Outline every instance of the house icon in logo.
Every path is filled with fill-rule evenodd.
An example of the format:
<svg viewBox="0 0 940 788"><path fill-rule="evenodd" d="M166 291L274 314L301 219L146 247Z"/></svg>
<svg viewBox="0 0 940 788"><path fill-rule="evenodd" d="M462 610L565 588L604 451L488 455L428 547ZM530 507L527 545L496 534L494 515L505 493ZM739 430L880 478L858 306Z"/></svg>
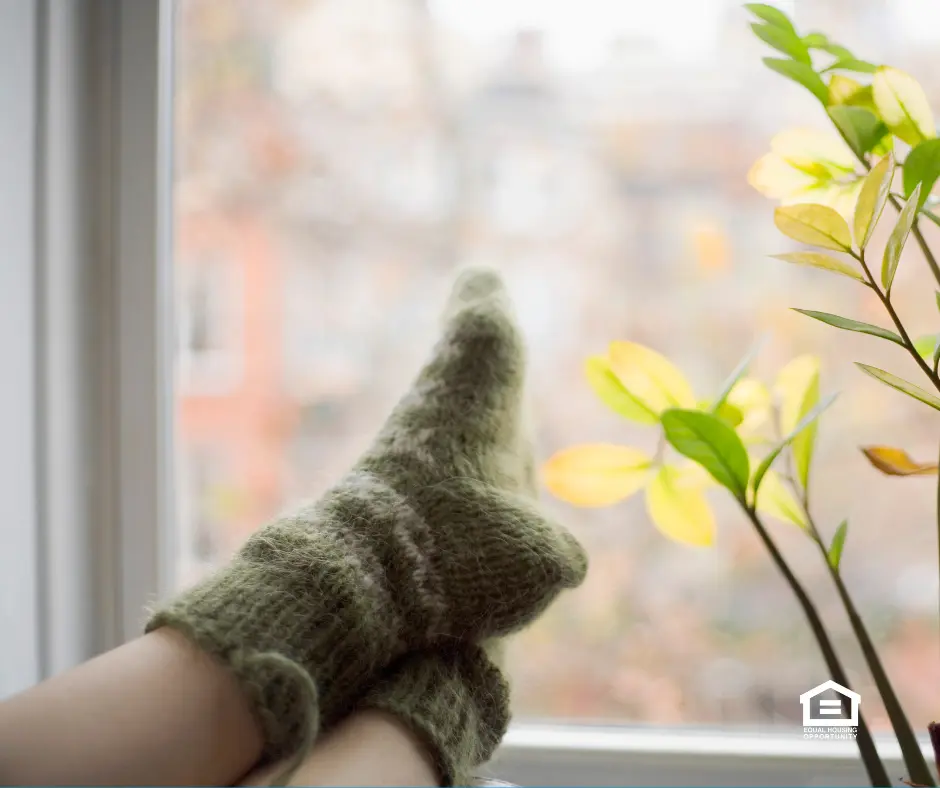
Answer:
<svg viewBox="0 0 940 788"><path fill-rule="evenodd" d="M799 699L802 706L804 726L823 726L858 727L860 695L834 681L829 680L802 694ZM817 697L830 689L843 698L840 699L826 699ZM850 711L846 717L845 700L849 702Z"/></svg>

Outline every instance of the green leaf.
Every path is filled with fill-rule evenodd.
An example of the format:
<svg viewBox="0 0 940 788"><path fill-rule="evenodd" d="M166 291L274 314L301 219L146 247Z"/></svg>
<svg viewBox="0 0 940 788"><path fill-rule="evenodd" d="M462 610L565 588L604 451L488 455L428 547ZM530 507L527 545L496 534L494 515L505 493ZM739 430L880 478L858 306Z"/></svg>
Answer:
<svg viewBox="0 0 940 788"><path fill-rule="evenodd" d="M728 489L741 501L745 501L749 474L749 459L743 443L733 429L716 416L694 410L672 409L664 412L661 417L666 439L677 451L700 465L720 484Z"/></svg>
<svg viewBox="0 0 940 788"><path fill-rule="evenodd" d="M915 349L922 358L927 359L931 359L938 346L938 339L940 339L940 334L929 334L917 338L913 343Z"/></svg>
<svg viewBox="0 0 940 788"><path fill-rule="evenodd" d="M873 168L866 178L858 197L854 217L854 227L856 242L860 249L864 249L867 245L882 213L890 193L894 170L893 157L889 155L885 157Z"/></svg>
<svg viewBox="0 0 940 788"><path fill-rule="evenodd" d="M912 146L916 146L923 141L937 136L932 113L929 102L923 89L912 76L898 69L887 67L879 67L872 80L873 99L879 115L895 135Z"/></svg>
<svg viewBox="0 0 940 788"><path fill-rule="evenodd" d="M741 408L728 402L724 402L716 409L714 408L711 400L702 400L695 405L697 410L708 413L712 413L718 417L732 428L736 428L744 421L744 413Z"/></svg>
<svg viewBox="0 0 940 788"><path fill-rule="evenodd" d="M837 328L849 331L866 334L885 339L903 347L904 343L900 336L890 330L830 313L795 308L795 311Z"/></svg>
<svg viewBox="0 0 940 788"><path fill-rule="evenodd" d="M820 77L811 66L796 61L774 58L763 58L764 64L769 68L806 88L825 106L828 99L828 88Z"/></svg>
<svg viewBox="0 0 940 788"><path fill-rule="evenodd" d="M775 225L783 234L799 242L837 251L848 252L852 247L851 233L845 219L831 207L812 203L776 207L774 214Z"/></svg>
<svg viewBox="0 0 940 788"><path fill-rule="evenodd" d="M851 60L855 59L853 53L845 47L835 43L828 41L825 45L812 47L824 51L840 60Z"/></svg>
<svg viewBox="0 0 940 788"><path fill-rule="evenodd" d="M940 366L940 335L938 335L938 340L935 347L931 360L932 365L932 369L936 372L938 370L938 366Z"/></svg>
<svg viewBox="0 0 940 788"><path fill-rule="evenodd" d="M847 532L848 524L847 520L844 520L837 529L827 553L827 558L830 565L834 570L838 572Z"/></svg>
<svg viewBox="0 0 940 788"><path fill-rule="evenodd" d="M803 36L802 40L805 46L809 48L822 50L825 51L830 44L828 37L824 33L818 32L812 32Z"/></svg>
<svg viewBox="0 0 940 788"><path fill-rule="evenodd" d="M940 410L940 398L911 383L881 369L858 362L855 364L865 373L887 385L935 409Z"/></svg>
<svg viewBox="0 0 940 788"><path fill-rule="evenodd" d="M721 407L725 405L728 397L737 382L745 375L753 360L765 343L765 340L761 339L753 345L739 362L725 381L721 387L720 392L711 409L711 413L720 413Z"/></svg>
<svg viewBox="0 0 940 788"><path fill-rule="evenodd" d="M793 493L783 482L779 476L771 470L765 476L762 484L754 498L755 508L761 513L795 525L801 529L808 530L808 524L805 512Z"/></svg>
<svg viewBox="0 0 940 788"><path fill-rule="evenodd" d="M794 60L811 66L812 61L808 49L799 37L794 33L780 27L770 24L753 23L750 28L759 38L773 48L787 55Z"/></svg>
<svg viewBox="0 0 940 788"><path fill-rule="evenodd" d="M905 197L910 197L917 185L921 184L919 207L923 207L937 179L940 175L940 139L931 139L923 142L912 149L907 156L903 166L903 186Z"/></svg>
<svg viewBox="0 0 940 788"><path fill-rule="evenodd" d="M727 402L723 402L714 413L723 421L731 427L735 428L741 424L744 419L744 415L741 409Z"/></svg>
<svg viewBox="0 0 940 788"><path fill-rule="evenodd" d="M935 294L935 299L938 311L939 313L940 311L940 291L936 291Z"/></svg>
<svg viewBox="0 0 940 788"><path fill-rule="evenodd" d="M779 401L779 412L778 419L782 435L791 431L796 425L819 401L819 373L820 363L817 357L808 354L793 359L778 372L774 385ZM816 425L811 425L794 439L791 450L797 477L805 487L808 480L815 445Z"/></svg>
<svg viewBox="0 0 940 788"><path fill-rule="evenodd" d="M877 145L880 140L888 133L888 127L869 110L861 107L841 104L828 107L827 111L831 119L847 144L858 157L862 158Z"/></svg>
<svg viewBox="0 0 940 788"><path fill-rule="evenodd" d="M886 291L890 291L897 269L902 251L915 220L920 196L921 184L917 184L900 213L897 223L892 231L885 248L882 267L882 283Z"/></svg>
<svg viewBox="0 0 940 788"><path fill-rule="evenodd" d="M758 18L767 23L795 34L795 29L792 23L784 12L773 6L759 3L744 4L744 8Z"/></svg>
<svg viewBox="0 0 940 788"><path fill-rule="evenodd" d="M832 394L812 408L797 424L790 433L767 454L758 466L751 482L752 493L756 495L766 474L772 465L786 447L790 445L804 430L813 424L827 408L831 406L839 394Z"/></svg>
<svg viewBox="0 0 940 788"><path fill-rule="evenodd" d="M873 74L878 70L878 66L874 64L851 57L847 57L841 56L835 62L825 68L824 71L830 71L839 70L852 72Z"/></svg>
<svg viewBox="0 0 940 788"><path fill-rule="evenodd" d="M651 425L659 422L658 415L628 391L611 369L608 360L601 356L592 356L585 363L585 375L590 386L601 401L613 412L629 420L642 424Z"/></svg>
<svg viewBox="0 0 940 788"><path fill-rule="evenodd" d="M794 252L770 256L792 264L806 266L831 271L851 278L865 283L863 275L854 265L826 254L815 252Z"/></svg>

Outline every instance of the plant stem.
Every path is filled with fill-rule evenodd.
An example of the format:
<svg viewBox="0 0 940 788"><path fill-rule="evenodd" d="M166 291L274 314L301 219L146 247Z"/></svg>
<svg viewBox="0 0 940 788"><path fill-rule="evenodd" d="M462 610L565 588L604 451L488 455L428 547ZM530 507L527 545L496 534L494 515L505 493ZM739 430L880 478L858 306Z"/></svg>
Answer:
<svg viewBox="0 0 940 788"><path fill-rule="evenodd" d="M938 391L940 391L940 377L922 357L914 345L890 299L890 294L882 290L874 278L865 258L864 250L855 257L860 264L867 278L867 283L879 298L892 320L905 348Z"/></svg>
<svg viewBox="0 0 940 788"><path fill-rule="evenodd" d="M940 724L933 722L928 725L928 732L930 737L932 748L934 752L936 767L940 773Z"/></svg>
<svg viewBox="0 0 940 788"><path fill-rule="evenodd" d="M912 233L938 285L940 285L940 265L928 245L919 227L919 218L916 217L912 228ZM900 211L902 207L899 201L891 195L890 199L896 210Z"/></svg>
<svg viewBox="0 0 940 788"><path fill-rule="evenodd" d="M662 464L664 458L664 454L666 446L666 440L664 432L661 430L658 438L656 450L652 460L652 465L657 467Z"/></svg>
<svg viewBox="0 0 940 788"><path fill-rule="evenodd" d="M783 575L798 601L807 619L833 680L849 689L848 679L827 631L810 597L783 557L754 508L743 504L744 510L771 556L778 569ZM856 742L867 773L872 786L891 786L891 781L879 756L869 728L860 711L857 738Z"/></svg>
<svg viewBox="0 0 940 788"><path fill-rule="evenodd" d="M919 217L915 217L912 229L912 232L925 259L939 287L940 285L940 265L930 249L919 227ZM893 194L889 194L889 200L895 209L900 213L902 206L897 197ZM871 170L871 164L866 160L864 156L856 156L866 171L867 172Z"/></svg>
<svg viewBox="0 0 940 788"><path fill-rule="evenodd" d="M934 780L912 727L906 716L864 623L857 610L840 573L828 560L828 552L820 533L808 509L807 501L804 496L803 506L811 536L818 547L828 568L854 632L885 707L900 746L910 781L921 786L935 786Z"/></svg>

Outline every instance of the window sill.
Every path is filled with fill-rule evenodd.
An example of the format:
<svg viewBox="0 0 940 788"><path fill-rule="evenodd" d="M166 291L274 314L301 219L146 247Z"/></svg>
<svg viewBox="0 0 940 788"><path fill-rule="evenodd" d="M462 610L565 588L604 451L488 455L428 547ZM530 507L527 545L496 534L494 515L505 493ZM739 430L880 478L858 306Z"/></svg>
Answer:
<svg viewBox="0 0 940 788"><path fill-rule="evenodd" d="M512 727L491 766L492 776L522 785L634 785L739 786L751 785L784 786L864 785L868 783L854 741L804 740L801 732L783 733L728 729L662 728L607 725L576 725L521 723ZM877 742L889 773L900 781L905 773L898 746L889 736ZM923 743L925 753L930 752L926 739Z"/></svg>

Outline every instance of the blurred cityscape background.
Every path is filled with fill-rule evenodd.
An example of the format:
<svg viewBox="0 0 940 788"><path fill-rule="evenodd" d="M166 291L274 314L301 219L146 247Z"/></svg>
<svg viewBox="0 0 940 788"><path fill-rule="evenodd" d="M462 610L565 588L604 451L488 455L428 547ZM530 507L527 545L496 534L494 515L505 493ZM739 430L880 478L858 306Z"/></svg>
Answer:
<svg viewBox="0 0 940 788"><path fill-rule="evenodd" d="M509 280L530 347L540 460L566 445L594 440L652 447L656 434L621 422L596 401L581 374L583 359L615 339L638 340L667 355L686 371L703 397L710 394L760 334L772 336L756 366L769 379L791 356L812 351L823 357L823 390L844 392L822 424L814 492L819 518L828 530L850 518L844 570L912 720L920 728L940 713L935 496L931 479L884 479L866 464L858 444L900 444L921 460L933 458L940 433L935 413L860 375L850 362L858 358L918 379L890 344L830 329L788 310L799 305L881 323L880 307L865 289L818 271L803 271L766 258L789 247L772 225L772 204L747 185L746 174L776 131L792 125L826 128L820 107L810 95L760 65L767 49L755 39L737 2L696 0L182 0L177 24L175 225L178 346L179 583L187 583L230 554L249 533L292 502L319 493L355 459L414 374L434 338L435 322L455 266L474 261L500 266ZM650 525L639 498L606 510L580 510L545 500L590 548L590 578L512 645L517 717L771 728L800 725L798 695L828 677L797 606L748 525L730 505L721 509L717 547L699 551L670 542ZM940 109L940 18L935 0L790 0L782 5L803 32L820 29L864 57L912 71ZM774 531L837 630L868 720L881 730L888 725L818 558L793 527L778 523ZM937 329L932 281L913 251L894 288L915 334Z"/></svg>

